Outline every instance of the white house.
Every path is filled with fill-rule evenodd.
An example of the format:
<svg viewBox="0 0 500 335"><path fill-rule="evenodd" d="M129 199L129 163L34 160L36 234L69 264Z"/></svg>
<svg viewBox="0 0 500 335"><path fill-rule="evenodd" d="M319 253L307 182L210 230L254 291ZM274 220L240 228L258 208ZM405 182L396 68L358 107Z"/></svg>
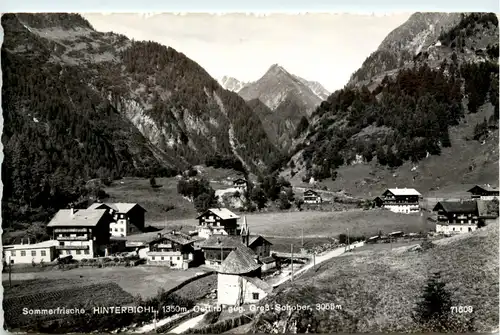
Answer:
<svg viewBox="0 0 500 335"><path fill-rule="evenodd" d="M480 221L477 203L476 201L442 201L437 203L432 211L437 212L436 233L440 233L445 235L449 235L467 233L476 230Z"/></svg>
<svg viewBox="0 0 500 335"><path fill-rule="evenodd" d="M322 203L322 199L320 195L316 192L312 190L306 190L303 195L303 197L304 203L309 204L318 204Z"/></svg>
<svg viewBox="0 0 500 335"><path fill-rule="evenodd" d="M224 306L238 306L249 303L255 303L264 298L272 291L272 287L264 281L260 279L261 269L261 265L256 256L249 247L241 246L231 252L223 262L218 272L217 285L217 304Z"/></svg>
<svg viewBox="0 0 500 335"><path fill-rule="evenodd" d="M124 237L143 232L145 224L145 213L146 211L143 207L136 203L94 203L87 209L109 209L113 217L113 221L110 224L109 232L110 231L112 237Z"/></svg>
<svg viewBox="0 0 500 335"><path fill-rule="evenodd" d="M226 208L211 208L206 211L197 217L199 223L197 228L198 236L202 238L208 239L212 235L237 235L238 223L239 216L235 214Z"/></svg>
<svg viewBox="0 0 500 335"><path fill-rule="evenodd" d="M3 246L3 258L7 263L16 264L30 264L34 262L38 264L42 261L46 263L50 262L57 258L58 254L56 248L59 244L59 242L55 240L50 240L34 244L30 244L28 239L28 244L20 243L22 244L9 245Z"/></svg>
<svg viewBox="0 0 500 335"><path fill-rule="evenodd" d="M420 207L419 202L421 195L418 191L413 188L392 188L385 191L382 196L375 199L375 203L377 206L385 208L393 212L406 214L417 213L420 211Z"/></svg>

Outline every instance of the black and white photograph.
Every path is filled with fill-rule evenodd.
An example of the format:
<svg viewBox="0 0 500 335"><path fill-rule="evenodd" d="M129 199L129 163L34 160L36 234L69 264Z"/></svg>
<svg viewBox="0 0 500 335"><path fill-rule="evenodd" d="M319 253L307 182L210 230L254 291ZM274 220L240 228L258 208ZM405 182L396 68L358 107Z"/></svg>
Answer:
<svg viewBox="0 0 500 335"><path fill-rule="evenodd" d="M3 332L19 334L119 333L128 334L423 333L499 333L499 15L491 12L295 13L214 13L204 12L106 13L76 12L3 13L1 17L2 199L2 286Z"/></svg>

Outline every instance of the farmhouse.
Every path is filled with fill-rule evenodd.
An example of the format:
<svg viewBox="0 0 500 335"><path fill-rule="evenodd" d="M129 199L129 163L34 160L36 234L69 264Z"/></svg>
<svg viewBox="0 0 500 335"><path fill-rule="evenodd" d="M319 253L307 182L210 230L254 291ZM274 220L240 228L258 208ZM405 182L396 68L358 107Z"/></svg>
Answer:
<svg viewBox="0 0 500 335"><path fill-rule="evenodd" d="M233 186L238 189L242 191L246 190L247 186L247 182L246 180L242 178L239 178L233 181Z"/></svg>
<svg viewBox="0 0 500 335"><path fill-rule="evenodd" d="M473 199L488 200L499 199L499 188L497 187L492 187L488 183L488 185L479 186L479 185L474 186L474 187L467 191L467 192L471 193L472 200Z"/></svg>
<svg viewBox="0 0 500 335"><path fill-rule="evenodd" d="M212 234L231 235L236 235L238 225L237 221L240 217L235 214L226 208L211 208L206 211L202 214L196 218L199 222L197 229L199 237L205 238L209 238Z"/></svg>
<svg viewBox="0 0 500 335"><path fill-rule="evenodd" d="M166 266L177 269L187 269L195 262L197 253L193 246L195 240L188 235L183 234L179 232L174 231L170 233L162 235L159 233L157 238L149 243L149 251L146 252L147 258L147 263L150 265L157 265Z"/></svg>
<svg viewBox="0 0 500 335"><path fill-rule="evenodd" d="M303 195L303 197L304 203L309 204L317 204L322 203L322 199L320 195L316 192L312 190L306 190Z"/></svg>
<svg viewBox="0 0 500 335"><path fill-rule="evenodd" d="M419 202L421 195L418 191L412 188L392 188L387 190L383 193L381 197L377 197L374 201L377 206L385 208L393 212L399 213L403 213L407 214L420 212Z"/></svg>
<svg viewBox="0 0 500 335"><path fill-rule="evenodd" d="M141 233L144 229L145 219L145 214L146 210L138 204L134 203L94 203L87 209L106 209L110 210L114 220L110 225L110 230L111 236L121 237L125 237L131 234Z"/></svg>
<svg viewBox="0 0 500 335"><path fill-rule="evenodd" d="M244 304L257 302L267 296L272 291L272 287L268 284L260 279L261 273L261 266L256 256L251 249L242 245L232 251L224 261L218 271L217 286L217 301L219 305L226 306L239 306Z"/></svg>
<svg viewBox="0 0 500 335"><path fill-rule="evenodd" d="M24 264L45 262L46 263L53 261L58 256L58 252L55 247L60 244L55 240L50 240L34 244L30 244L29 239L27 244L23 243L19 244L3 246L3 258L5 262L12 264Z"/></svg>
<svg viewBox="0 0 500 335"><path fill-rule="evenodd" d="M50 222L47 227L52 230L52 234L59 244L56 248L62 254L66 256L71 255L76 259L91 258L107 254L107 247L110 241L109 225L114 220L108 209L103 209L71 209L64 209L59 211Z"/></svg>
<svg viewBox="0 0 500 335"><path fill-rule="evenodd" d="M437 203L433 210L433 211L437 213L436 232L446 234L457 234L470 232L476 230L480 221L478 213L478 209L476 201L442 201Z"/></svg>

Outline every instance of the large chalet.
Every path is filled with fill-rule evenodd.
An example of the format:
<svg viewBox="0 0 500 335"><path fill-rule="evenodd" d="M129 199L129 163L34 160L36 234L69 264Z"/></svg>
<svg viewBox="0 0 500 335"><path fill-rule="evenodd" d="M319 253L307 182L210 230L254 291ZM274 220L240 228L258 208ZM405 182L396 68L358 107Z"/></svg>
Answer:
<svg viewBox="0 0 500 335"><path fill-rule="evenodd" d="M198 236L202 238L209 238L212 234L229 235L236 235L237 233L239 216L235 214L229 210L225 208L211 208L206 211L195 219L199 220L199 224L197 228Z"/></svg>
<svg viewBox="0 0 500 335"><path fill-rule="evenodd" d="M374 201L376 206L385 208L393 212L400 213L408 214L412 213L416 213L420 211L420 207L419 202L421 195L418 191L412 188L392 188L386 190L381 197L377 197Z"/></svg>
<svg viewBox="0 0 500 335"><path fill-rule="evenodd" d="M93 258L99 256L105 256L110 242L110 233L109 231L110 223L114 221L112 215L108 209L73 209L67 209L59 210L47 226L52 232L53 238L57 240L59 244L56 248L62 255L72 255L74 259Z"/></svg>
<svg viewBox="0 0 500 335"><path fill-rule="evenodd" d="M234 188L238 189L242 191L246 190L247 186L247 182L246 180L242 178L238 178L233 181L233 184Z"/></svg>
<svg viewBox="0 0 500 335"><path fill-rule="evenodd" d="M465 233L476 230L480 221L477 203L476 201L442 201L437 203L432 211L437 212L436 232L447 235Z"/></svg>
<svg viewBox="0 0 500 335"><path fill-rule="evenodd" d="M309 204L318 204L322 203L322 197L316 192L312 190L306 190L303 195L303 197L304 203Z"/></svg>
<svg viewBox="0 0 500 335"><path fill-rule="evenodd" d="M499 188L497 187L493 187L490 185L485 185L481 186L477 185L475 186L466 192L472 193L471 194L472 199L487 200L499 199Z"/></svg>
<svg viewBox="0 0 500 335"><path fill-rule="evenodd" d="M150 265L159 265L177 269L186 269L195 264L200 258L198 252L194 249L193 245L196 240L192 239L189 235L183 234L179 232L173 231L170 233L163 235L159 233L157 238L150 242L149 243L149 251L146 253L147 257L147 263Z"/></svg>
<svg viewBox="0 0 500 335"><path fill-rule="evenodd" d="M125 237L134 234L143 232L145 223L145 214L146 210L138 204L134 203L94 203L87 209L106 209L110 210L114 220L110 225L110 230L111 236L118 237Z"/></svg>

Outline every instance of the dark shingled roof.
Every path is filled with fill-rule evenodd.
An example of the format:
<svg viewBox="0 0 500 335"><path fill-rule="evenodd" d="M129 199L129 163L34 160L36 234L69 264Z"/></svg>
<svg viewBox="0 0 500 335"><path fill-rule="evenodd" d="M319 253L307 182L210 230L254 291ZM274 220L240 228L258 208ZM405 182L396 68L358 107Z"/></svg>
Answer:
<svg viewBox="0 0 500 335"><path fill-rule="evenodd" d="M228 235L214 234L207 239L198 243L201 248L226 248L228 249L235 248L243 244L241 235ZM260 235L250 235L249 240L249 247L254 243L260 238L264 239L268 243L272 245L273 244Z"/></svg>
<svg viewBox="0 0 500 335"><path fill-rule="evenodd" d="M481 189L488 192L499 192L499 188L497 187L493 187L489 185L477 185L466 192L468 192L472 193L478 189Z"/></svg>
<svg viewBox="0 0 500 335"><path fill-rule="evenodd" d="M253 251L247 247L243 245L241 245L231 252L227 257L222 263L220 268L217 272L224 274L245 274L250 273L260 268L261 266L257 259L257 255Z"/></svg>
<svg viewBox="0 0 500 335"><path fill-rule="evenodd" d="M478 210L476 201L442 201L437 203L433 210L433 211L437 211L441 209L449 213L477 213Z"/></svg>
<svg viewBox="0 0 500 335"><path fill-rule="evenodd" d="M58 211L47 226L50 227L58 226L61 227L67 226L80 227L91 227L96 226L103 216L106 214L107 210L105 209L74 209L73 214L72 214L70 209L63 209Z"/></svg>

